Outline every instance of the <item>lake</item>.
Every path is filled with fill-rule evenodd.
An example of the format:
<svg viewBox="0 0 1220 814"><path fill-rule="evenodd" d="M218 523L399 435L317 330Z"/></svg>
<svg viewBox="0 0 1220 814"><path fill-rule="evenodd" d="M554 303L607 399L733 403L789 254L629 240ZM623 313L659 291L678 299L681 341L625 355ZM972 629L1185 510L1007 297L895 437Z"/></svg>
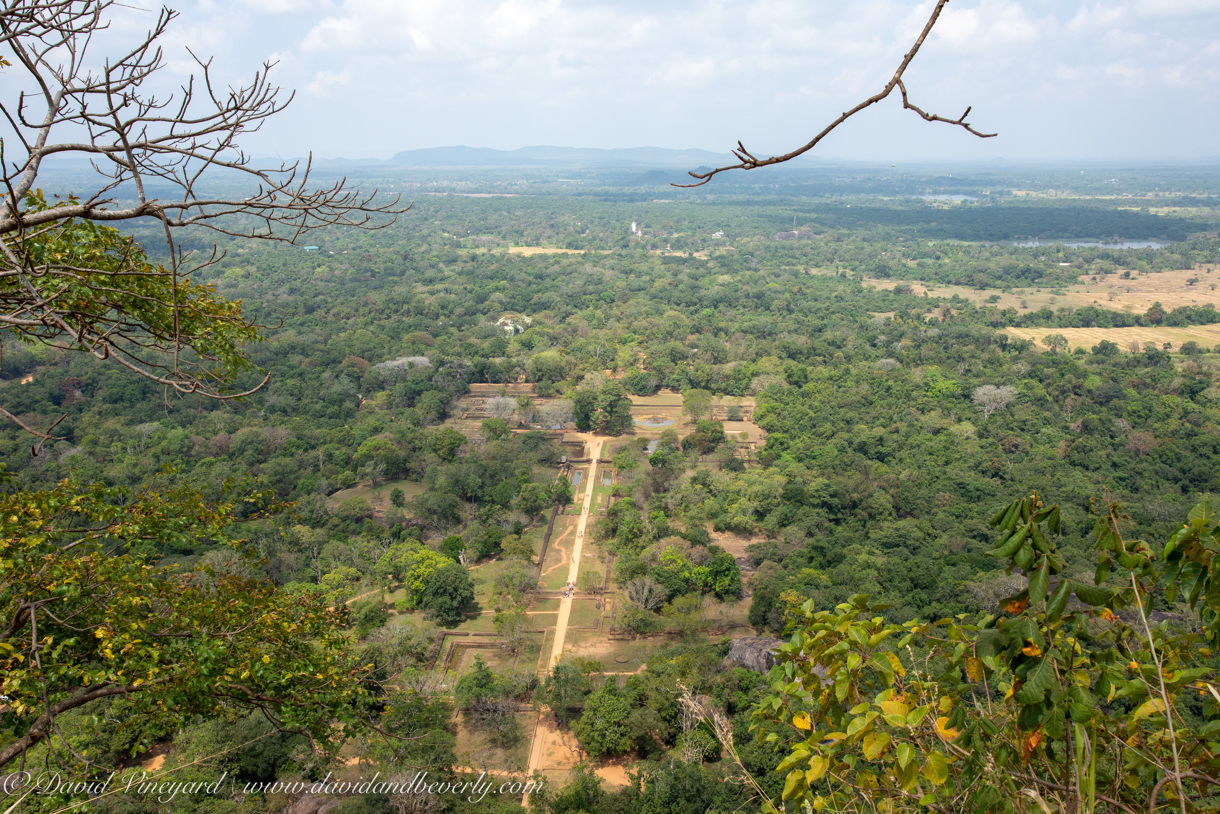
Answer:
<svg viewBox="0 0 1220 814"><path fill-rule="evenodd" d="M1035 240L1031 241L1018 241L1011 245L1022 247L1038 247L1059 244L1069 247L1083 248L1130 249L1160 249L1170 244L1154 241L1123 241L1103 243L1099 241Z"/></svg>

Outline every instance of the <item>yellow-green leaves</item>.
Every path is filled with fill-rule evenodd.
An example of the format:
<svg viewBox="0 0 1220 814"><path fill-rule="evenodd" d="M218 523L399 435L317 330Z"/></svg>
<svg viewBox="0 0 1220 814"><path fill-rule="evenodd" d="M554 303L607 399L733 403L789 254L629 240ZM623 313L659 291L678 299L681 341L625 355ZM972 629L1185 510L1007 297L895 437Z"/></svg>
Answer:
<svg viewBox="0 0 1220 814"><path fill-rule="evenodd" d="M931 752L927 757L921 772L929 781L938 786L942 785L949 779L949 765L947 760L944 755L938 752Z"/></svg>
<svg viewBox="0 0 1220 814"><path fill-rule="evenodd" d="M891 737L888 733L882 732L874 732L864 737L862 744L864 757L868 760L872 761L877 759L880 755L888 749L892 741Z"/></svg>
<svg viewBox="0 0 1220 814"><path fill-rule="evenodd" d="M968 657L965 662L966 674L970 681L980 681L984 679L985 675L984 663L981 659L974 657Z"/></svg>

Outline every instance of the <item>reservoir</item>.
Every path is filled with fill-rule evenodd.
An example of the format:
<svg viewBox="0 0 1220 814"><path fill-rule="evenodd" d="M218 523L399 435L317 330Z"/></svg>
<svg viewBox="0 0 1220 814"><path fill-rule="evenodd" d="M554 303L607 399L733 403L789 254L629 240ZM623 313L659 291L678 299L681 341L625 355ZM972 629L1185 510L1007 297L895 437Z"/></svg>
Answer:
<svg viewBox="0 0 1220 814"><path fill-rule="evenodd" d="M1160 249L1170 244L1154 241L1121 241L1109 243L1104 243L1097 241L1079 241L1033 240L1031 241L1019 241L1011 244L1020 247L1040 247L1061 244L1068 247L1081 248L1130 249Z"/></svg>

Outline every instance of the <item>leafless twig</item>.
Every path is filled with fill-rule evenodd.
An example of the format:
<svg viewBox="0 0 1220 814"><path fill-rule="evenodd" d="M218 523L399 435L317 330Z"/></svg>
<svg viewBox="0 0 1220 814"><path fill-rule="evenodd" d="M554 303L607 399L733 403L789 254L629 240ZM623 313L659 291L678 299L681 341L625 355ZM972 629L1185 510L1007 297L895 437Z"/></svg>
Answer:
<svg viewBox="0 0 1220 814"><path fill-rule="evenodd" d="M739 163L713 169L705 173L689 172L690 176L697 179L696 183L686 184L671 184L678 187L697 187L708 183L715 174L736 169L750 170L787 162L809 151L840 125L856 114L888 97L896 87L901 93L904 109L912 110L928 122L941 122L961 127L971 134L981 138L993 138L997 133L981 133L965 120L972 108L968 106L960 118L954 119L927 112L909 101L907 90L902 80L903 74L913 60L937 21L948 0L939 0L923 30L883 90L843 113L806 144L786 154L764 158L755 157L739 140L736 148L731 150Z"/></svg>
<svg viewBox="0 0 1220 814"><path fill-rule="evenodd" d="M211 61L190 53L197 70L174 94L158 98L146 85L167 65L159 41L177 15L163 7L147 32L126 49L103 60L91 52L95 34L105 28L115 0L0 0L0 63L22 89L15 98L0 99L0 328L28 340L89 353L114 362L178 395L196 394L215 399L239 398L263 387L235 388L236 373L250 366L242 345L257 338L254 325L237 306L189 280L224 257L222 252L186 252L175 238L176 230L194 226L230 236L291 242L326 226L380 229L410 207L350 187L345 179L318 187L311 186L312 161L258 167L238 143L293 100L268 79L273 63L263 63L246 86L225 88L215 84ZM46 159L68 155L87 158L96 174L95 182L65 198L45 199L37 184ZM93 227L143 219L159 222L169 258L160 265L147 259L139 245ZM22 426L44 442L50 434Z"/></svg>

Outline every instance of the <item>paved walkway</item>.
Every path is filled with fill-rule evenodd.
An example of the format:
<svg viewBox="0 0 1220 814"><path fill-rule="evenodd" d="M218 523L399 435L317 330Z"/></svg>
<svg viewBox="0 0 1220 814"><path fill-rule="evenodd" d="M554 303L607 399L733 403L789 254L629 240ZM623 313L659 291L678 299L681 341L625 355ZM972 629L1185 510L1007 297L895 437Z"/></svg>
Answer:
<svg viewBox="0 0 1220 814"><path fill-rule="evenodd" d="M597 472L597 461L601 456L604 440L591 441L591 460L587 475L586 487L581 514L578 521L576 537L572 545L571 560L569 566L568 582L574 584L578 581L584 538L591 508ZM561 598L552 651L547 663L547 672L561 660L573 602L573 597ZM531 746L527 776L540 769L551 735L540 719L548 713L540 712ZM529 805L529 794L523 796L522 806Z"/></svg>

